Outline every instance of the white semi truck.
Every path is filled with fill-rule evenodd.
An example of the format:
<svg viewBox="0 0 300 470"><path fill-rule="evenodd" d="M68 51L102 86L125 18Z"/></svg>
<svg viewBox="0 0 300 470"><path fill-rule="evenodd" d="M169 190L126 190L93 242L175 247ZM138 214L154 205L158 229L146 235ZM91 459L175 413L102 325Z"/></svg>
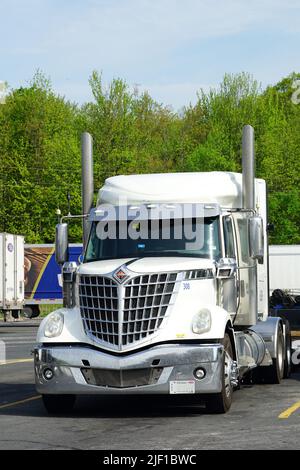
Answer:
<svg viewBox="0 0 300 470"><path fill-rule="evenodd" d="M243 128L242 156L244 173L219 172L134 175L108 178L99 192L96 205L93 209L92 138L85 132L82 139L82 171L84 254L79 264L68 261L67 223L63 219L57 227L56 240L56 258L62 266L64 307L47 316L40 325L34 355L37 392L41 393L48 413L71 410L77 395L183 394L196 396L212 412L224 413L230 409L234 389L250 376L263 382L278 383L290 374L290 344L287 326L282 318L269 317L268 294L267 198L265 181L254 177L254 130L248 125ZM190 234L199 233L199 241L192 243Z"/></svg>

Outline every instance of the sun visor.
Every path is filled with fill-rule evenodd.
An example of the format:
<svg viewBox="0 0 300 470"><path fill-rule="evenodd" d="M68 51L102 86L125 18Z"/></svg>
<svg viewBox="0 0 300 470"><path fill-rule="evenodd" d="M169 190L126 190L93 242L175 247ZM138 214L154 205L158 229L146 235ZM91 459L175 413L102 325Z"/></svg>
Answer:
<svg viewBox="0 0 300 470"><path fill-rule="evenodd" d="M148 204L141 204L122 206L115 206L108 204L102 204L91 211L89 219L91 221L108 221L117 220L121 221L128 220L146 220L194 218L212 217L217 216L222 212L218 204L191 204L187 203L161 204L156 204L150 203Z"/></svg>

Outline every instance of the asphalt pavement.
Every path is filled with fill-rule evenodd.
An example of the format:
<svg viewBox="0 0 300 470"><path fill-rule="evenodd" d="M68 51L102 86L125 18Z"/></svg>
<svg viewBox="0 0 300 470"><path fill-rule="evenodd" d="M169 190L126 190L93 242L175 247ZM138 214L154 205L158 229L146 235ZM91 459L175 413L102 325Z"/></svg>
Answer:
<svg viewBox="0 0 300 470"><path fill-rule="evenodd" d="M198 404L187 402L177 397L156 398L150 397L126 398L80 397L72 414L63 416L48 416L34 386L33 362L31 354L37 329L37 322L28 326L23 324L0 326L0 344L6 348L6 362L0 364L0 449L118 449L135 450L140 449L163 450L186 449L300 449L300 370L294 372L291 378L283 381L281 385L264 385L244 386L234 393L234 401L230 412L225 415L210 415Z"/></svg>

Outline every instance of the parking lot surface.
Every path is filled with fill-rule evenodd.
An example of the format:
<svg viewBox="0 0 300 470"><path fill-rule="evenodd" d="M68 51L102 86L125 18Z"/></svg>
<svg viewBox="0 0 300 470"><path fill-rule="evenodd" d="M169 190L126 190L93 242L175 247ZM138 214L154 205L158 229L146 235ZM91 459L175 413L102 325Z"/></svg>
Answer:
<svg viewBox="0 0 300 470"><path fill-rule="evenodd" d="M4 342L6 350L6 362L0 365L0 449L141 449L278 449L300 449L300 370L294 372L291 378L283 381L281 385L263 385L245 386L234 394L234 401L230 412L225 415L210 415L198 404L191 404L176 397L157 398L149 397L134 398L80 397L72 414L63 416L48 416L34 386L33 363L31 353L34 343L38 324L4 326L0 325L0 340Z"/></svg>

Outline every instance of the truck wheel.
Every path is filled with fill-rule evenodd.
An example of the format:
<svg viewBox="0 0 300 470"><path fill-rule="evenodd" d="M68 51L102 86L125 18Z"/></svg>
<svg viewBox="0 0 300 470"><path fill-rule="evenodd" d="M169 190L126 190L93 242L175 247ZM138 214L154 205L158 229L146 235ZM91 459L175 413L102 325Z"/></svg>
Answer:
<svg viewBox="0 0 300 470"><path fill-rule="evenodd" d="M263 375L263 382L270 384L279 384L284 376L284 361L285 357L283 332L281 327L279 327L278 330L277 342L277 346L276 350L277 350L276 358L273 358L273 365L266 367L261 367L261 372Z"/></svg>
<svg viewBox="0 0 300 470"><path fill-rule="evenodd" d="M62 414L66 413L71 412L73 408L75 403L76 397L75 395L49 395L44 394L42 397L43 403L49 415L50 414Z"/></svg>
<svg viewBox="0 0 300 470"><path fill-rule="evenodd" d="M230 409L232 402L233 388L231 382L231 378L230 373L231 363L233 359L233 353L231 341L229 336L226 332L223 343L224 345L223 363L222 380L222 392L208 396L206 404L206 409L211 413L219 413L217 414L226 413Z"/></svg>
<svg viewBox="0 0 300 470"><path fill-rule="evenodd" d="M32 318L33 314L33 312L32 307L28 306L25 306L23 309L23 316L26 318L30 318L28 319Z"/></svg>
<svg viewBox="0 0 300 470"><path fill-rule="evenodd" d="M30 306L28 305L23 308L23 314L25 318L29 318L29 319L38 317L40 313L39 306L37 305L32 305Z"/></svg>
<svg viewBox="0 0 300 470"><path fill-rule="evenodd" d="M287 321L285 324L285 352L284 367L284 371L283 378L289 378L291 374L292 366L292 358L291 360L292 352L292 344L289 321L288 323Z"/></svg>

